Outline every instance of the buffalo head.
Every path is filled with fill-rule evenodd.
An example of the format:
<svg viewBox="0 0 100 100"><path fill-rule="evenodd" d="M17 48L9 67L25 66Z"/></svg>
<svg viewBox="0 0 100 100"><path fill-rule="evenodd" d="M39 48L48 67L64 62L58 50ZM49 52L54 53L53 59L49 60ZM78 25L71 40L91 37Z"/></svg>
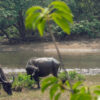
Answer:
<svg viewBox="0 0 100 100"><path fill-rule="evenodd" d="M40 71L39 70L39 68L34 66L35 65L27 65L26 70L28 75L30 75L34 76L36 72Z"/></svg>
<svg viewBox="0 0 100 100"><path fill-rule="evenodd" d="M0 82L2 85L4 90L8 95L12 95L12 83L14 82L14 78L13 76L13 80L9 81L7 81L3 80L1 76L0 75L1 82Z"/></svg>

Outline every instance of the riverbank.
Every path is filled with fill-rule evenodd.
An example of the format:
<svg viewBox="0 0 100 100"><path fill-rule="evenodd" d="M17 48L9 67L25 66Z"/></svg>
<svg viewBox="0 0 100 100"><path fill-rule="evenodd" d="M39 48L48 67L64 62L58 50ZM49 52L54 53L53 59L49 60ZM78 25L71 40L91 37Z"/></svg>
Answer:
<svg viewBox="0 0 100 100"><path fill-rule="evenodd" d="M50 100L49 96L49 92L47 88L47 91L43 93L42 93L40 89L34 89L36 90L32 89L31 90L27 89L23 89L22 92L13 92L13 95L12 96L8 96L2 89L1 91L0 100ZM86 76L86 80L84 81L84 85L90 89L94 90L93 89L94 87L98 85L100 85L100 79L99 81L100 75L96 75L94 76ZM62 94L60 99L63 100L67 100L65 99L69 97L68 92L67 94L66 92Z"/></svg>
<svg viewBox="0 0 100 100"><path fill-rule="evenodd" d="M91 68L95 69L96 68L100 68L100 40L98 39L94 40L91 40L87 41L81 40L83 41L69 41L57 42L57 44L60 50L65 68L74 68L72 69L79 68L84 68L82 69L88 68L86 69ZM52 42L35 42L33 43L26 44L12 45L0 45L0 63L2 67L13 68L25 68L27 62L30 58L35 57L54 57L59 60L58 56L57 55L56 50Z"/></svg>
<svg viewBox="0 0 100 100"><path fill-rule="evenodd" d="M84 53L100 53L100 39L91 39L93 40L89 40L85 41L87 40L77 41L79 40L75 41L69 41L57 42L57 45L61 52L64 53L66 52L66 54L72 53L76 54L77 52L77 54ZM54 44L51 42L35 42L33 43L26 44L12 45L0 45L0 52L4 52L7 51L11 52L12 51L29 51L27 50L31 51L29 50L33 51L37 51L52 52L56 52Z"/></svg>

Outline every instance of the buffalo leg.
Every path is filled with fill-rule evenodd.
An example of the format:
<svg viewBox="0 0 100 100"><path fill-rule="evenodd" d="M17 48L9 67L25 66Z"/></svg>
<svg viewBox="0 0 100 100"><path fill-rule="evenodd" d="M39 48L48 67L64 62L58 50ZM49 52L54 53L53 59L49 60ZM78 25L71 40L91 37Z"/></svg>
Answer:
<svg viewBox="0 0 100 100"><path fill-rule="evenodd" d="M40 88L39 77L34 77L34 79L36 82L38 86L38 88Z"/></svg>
<svg viewBox="0 0 100 100"><path fill-rule="evenodd" d="M55 68L53 70L53 74L56 78L57 76L57 74L58 70L59 69Z"/></svg>

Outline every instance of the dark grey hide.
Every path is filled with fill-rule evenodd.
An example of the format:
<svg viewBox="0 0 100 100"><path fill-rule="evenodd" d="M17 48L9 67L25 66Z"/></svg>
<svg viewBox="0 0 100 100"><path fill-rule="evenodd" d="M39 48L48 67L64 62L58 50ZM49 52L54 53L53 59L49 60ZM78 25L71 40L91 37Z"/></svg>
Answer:
<svg viewBox="0 0 100 100"><path fill-rule="evenodd" d="M13 81L7 81L6 77L1 67L0 69L0 83L3 87L4 91L9 95L12 95L12 85Z"/></svg>
<svg viewBox="0 0 100 100"><path fill-rule="evenodd" d="M61 63L54 58L32 58L34 59L30 59L27 63L26 67L26 71L28 75L31 75L31 79L34 78L38 85L38 88L40 88L39 79L39 77L44 77L50 74L52 74L57 77L58 67L59 69L60 64Z"/></svg>

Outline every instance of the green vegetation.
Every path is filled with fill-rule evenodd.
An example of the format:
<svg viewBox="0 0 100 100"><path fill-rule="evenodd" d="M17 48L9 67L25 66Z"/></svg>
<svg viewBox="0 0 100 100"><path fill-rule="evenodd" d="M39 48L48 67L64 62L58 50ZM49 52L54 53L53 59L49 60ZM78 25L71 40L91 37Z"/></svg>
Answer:
<svg viewBox="0 0 100 100"><path fill-rule="evenodd" d="M50 100L58 100L62 94L66 92L67 90L67 94L70 94L69 100L99 100L100 90L100 86L96 86L93 88L91 87L89 88L83 85L84 84L80 81L79 81L75 83L74 82L72 86L72 90L70 89L70 85L68 81L67 80L63 83L59 78L53 77L47 77L49 78L45 78L42 82L42 87L41 89L43 93L49 86L49 88Z"/></svg>
<svg viewBox="0 0 100 100"><path fill-rule="evenodd" d="M22 91L23 88L31 88L29 89L33 88L33 87L35 83L34 78L33 80L29 79L32 78L30 76L26 74L20 74L22 73L18 74L18 75L15 79L13 84L13 88L12 86L13 90L18 91Z"/></svg>
<svg viewBox="0 0 100 100"><path fill-rule="evenodd" d="M72 22L73 24L73 16L70 9L69 8L64 2L60 1L55 1L50 4L49 5L47 8L43 8L39 6L35 6L28 9L26 13L26 15L25 24L24 26L24 19L23 15L24 15L21 8L23 8L23 4L25 8L27 8L24 3L24 0L23 2L19 1L15 1L9 2L9 0L6 0L7 5L8 3L10 8L11 7L9 11L8 11L3 14L3 12L5 9L4 4L5 2L1 1L0 2L0 3L4 5L1 6L1 11L3 16L7 17L8 21L7 19L6 24L3 22L4 20L4 19L2 20L2 16L0 16L1 18L1 26L3 26L0 31L4 34L5 34L8 39L10 39L9 36L9 35L5 30L6 27L11 26L12 29L15 30L20 31L17 33L20 33L19 36L22 40L25 40L26 36L26 34L25 25L29 29L34 29L35 31L37 28L41 36L43 36L46 23L48 23L48 30L50 34L51 35L57 51L59 57L61 61L60 62L62 61L59 51L56 44L55 38L52 31L51 30L51 24L55 22L61 29L69 35L70 33L70 26ZM63 93L67 92L69 95L69 100L91 100L91 99L95 100L99 100L100 90L100 86L96 86L95 88L89 88L83 85L83 82L79 80L84 80L84 76L81 75L76 73L77 72L69 72L69 73L65 70L63 66L62 67L63 69L65 74L62 73L59 77L61 77L61 79L59 78L53 77L49 77L45 78L42 82L41 87L42 92L43 92L49 87L50 100L58 100L62 94ZM93 11L92 13L88 13L86 8L88 7L86 4L87 4L92 7L90 0L87 1L86 3L81 0L79 2L76 0L75 0L75 4L74 2L77 12L77 17L75 17L76 21L76 22L81 23L76 27L75 26L75 31L77 30L76 28L78 27L79 27L78 34L83 34L81 33L85 30L89 36L94 37L94 35L90 35L91 34L91 31L87 29L91 28L91 24L84 24L87 22L83 21L79 21L83 18L83 14L80 17L79 14L82 13L84 13L86 15L85 20L88 20L89 22L90 23L93 17L94 18L95 17ZM23 87L31 87L32 89L32 85L36 82L30 80L30 76L19 74L15 81L13 85L13 88L16 90L21 91ZM15 10L15 9L12 10L13 7L17 9L16 4L20 8ZM74 80L77 79L78 81L74 83L70 80ZM13 23L13 18L17 19L16 22ZM88 16L92 15L90 21ZM95 26L93 21L92 28ZM65 81L62 81L62 77L63 78L65 78ZM91 7L89 7L89 8L88 11L92 9ZM11 23L9 25L9 18ZM14 17L11 18L12 15L14 15ZM71 0L71 4L73 1L74 0ZM78 20L78 15L80 19ZM14 7L10 6L10 5L14 5L12 6ZM25 2L25 3L29 4L26 2ZM11 12L11 13L8 12L12 11ZM17 13L17 14L15 13L16 11ZM87 27L84 26L87 25ZM16 28L16 29L13 28L17 27ZM92 29L94 30L96 28ZM7 13L8 15L5 14ZM4 26L3 23L5 24ZM92 33L93 34L94 34L94 32ZM78 7L78 11L77 9ZM97 21L95 22L97 23ZM99 25L95 25L97 26ZM11 14L12 13L14 14ZM98 31L97 32L98 34Z"/></svg>
<svg viewBox="0 0 100 100"><path fill-rule="evenodd" d="M63 31L67 33L68 34L70 34L70 29L69 24L72 23L73 23L73 16L69 8L64 2L60 2L59 0L59 2L55 1L56 2L52 2L47 8L43 8L39 6L34 6L28 9L26 13L26 17L25 24L27 29L33 29L35 30L37 28L41 36L45 35L44 34L45 25L46 23L50 23L51 19L53 21L63 29ZM48 27L50 27L49 25Z"/></svg>
<svg viewBox="0 0 100 100"><path fill-rule="evenodd" d="M43 39L41 40L45 39L40 37L35 33L39 33L36 31L32 32L32 30L26 30L25 27L24 23L25 19L25 13L26 9L32 6L33 5L38 5L44 7L45 7L53 1L54 0L47 0L41 1L43 0L38 0L38 2L35 0L4 0L0 1L0 37L8 38L9 42L12 43L20 43L22 41L29 41L39 39ZM62 0L60 1L65 1L71 9L71 10L74 15L74 24L73 24L71 29L72 35L70 36L65 35L70 39L75 38L73 37L80 38L76 35L79 35L80 37L86 37L88 36L89 38L100 37L100 28L98 30L98 27L100 27L100 21L99 22L100 16L100 10L99 12L100 2L97 0L69 0ZM56 31L55 35L58 32L60 36L59 35L59 40L64 40L65 34L61 29L60 31ZM86 22L88 24L85 26L82 24ZM59 27L56 25L51 27L55 27ZM45 32L47 32L48 29L46 28ZM48 38L47 34L45 37ZM98 25L97 27L97 23L98 21ZM95 18L95 22L94 20ZM84 36L83 35L84 33ZM60 37L61 36L61 39Z"/></svg>
<svg viewBox="0 0 100 100"><path fill-rule="evenodd" d="M83 37L90 38L95 38L100 36L99 31L100 33L100 22L97 20L95 19L91 21L86 20L82 20L78 22L73 22L75 23L71 25L71 34L70 35L66 35L66 34L59 26L55 26L53 29L55 35L58 40L67 40L69 37L69 39L72 38L70 39L76 38L77 40L77 37L82 38L82 37L85 38Z"/></svg>
<svg viewBox="0 0 100 100"><path fill-rule="evenodd" d="M68 7L64 2L58 1L54 1L47 7L49 8L42 8L39 6L32 7L27 10L26 15L26 27L32 29L32 28L35 29L37 28L38 29L41 36L45 35L44 34L44 32L46 21L48 22L49 30L51 36L56 48L61 64L63 65L62 63L62 59L58 48L57 47L55 39L52 32L50 31L51 29L49 21L53 20L54 22L60 26L63 30L65 32L69 34L70 32L70 23L72 23L73 22L70 9ZM98 90L93 90L93 93L97 94L95 95L97 96L91 95L91 90L87 88L84 87L86 86L82 86L82 82L79 81L73 84L71 83L71 79L75 78L76 74L76 72L70 73L70 77L67 71L65 70L63 66L62 67L66 75L66 79L64 83L61 79L54 77L49 77L43 80L42 83L42 87L41 89L43 93L49 86L50 88L50 92L49 90L50 98L52 100L58 100L61 94L66 91L69 91L70 95L70 100L81 100L83 99L88 100L95 99L93 100L99 99L100 91L100 86L96 87L97 89ZM79 79L84 78L81 76L79 76ZM68 14L70 16L65 16Z"/></svg>
<svg viewBox="0 0 100 100"><path fill-rule="evenodd" d="M69 78L73 81L84 81L85 80L85 76L76 72L77 71L69 71L68 74L69 74ZM66 78L66 73L64 72L60 72L58 75L58 79L59 77L62 81L66 81L67 77Z"/></svg>
<svg viewBox="0 0 100 100"><path fill-rule="evenodd" d="M50 100L49 95L49 89L47 89L43 94L40 89L35 90L37 89L35 89L23 88L22 92L13 91L13 95L12 96L8 96L2 89L0 90L1 94L0 96L0 100L34 100L32 99L37 100ZM94 88L96 85L100 85L100 79L99 81L100 75L95 75L93 76L86 76L86 79L83 84L85 84L86 87L87 85L90 89L94 90ZM66 100L66 98L69 99L69 92L65 91L67 92L63 92L60 97L59 99L62 100ZM42 83L42 80L41 81Z"/></svg>
<svg viewBox="0 0 100 100"><path fill-rule="evenodd" d="M0 1L0 36L6 36L7 39L12 40L11 38L15 38L16 41L16 37L19 41L20 39L25 40L25 38L27 34L28 33L30 32L26 31L24 23L25 17L25 13L26 9L32 6L32 5L36 5L39 4L43 5L42 1L40 0L38 2L35 0L16 0L18 1L14 0L4 0ZM32 34L32 32L29 33Z"/></svg>

